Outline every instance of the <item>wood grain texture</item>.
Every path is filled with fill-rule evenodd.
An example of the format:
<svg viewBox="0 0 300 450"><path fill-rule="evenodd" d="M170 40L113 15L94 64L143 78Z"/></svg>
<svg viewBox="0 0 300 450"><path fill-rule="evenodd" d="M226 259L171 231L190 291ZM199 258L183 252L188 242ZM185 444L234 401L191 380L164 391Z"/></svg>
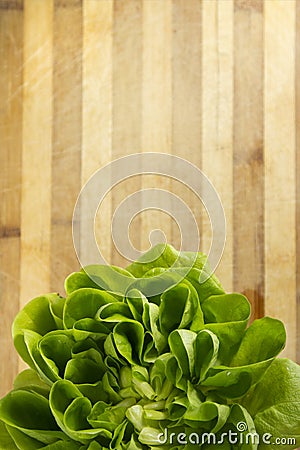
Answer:
<svg viewBox="0 0 300 450"><path fill-rule="evenodd" d="M82 84L83 88L82 97L82 141L81 164L81 181L82 187L97 169L106 165L112 160L112 38L113 16L113 1L109 0L100 2L96 0L86 0L83 4L83 74ZM111 202L106 200L100 207L97 216L95 234L104 257L109 262L111 258L112 245L110 240L105 237L110 236ZM80 233L80 255L84 258L91 255L85 239L85 233ZM81 224L84 225L88 204L82 203L81 208ZM96 262L98 255L93 255Z"/></svg>
<svg viewBox="0 0 300 450"><path fill-rule="evenodd" d="M233 223L232 219L233 181L233 169L232 165L233 155L233 16L233 1L203 1L203 69L202 92L203 97L202 170L211 181L220 195L226 217L227 236L225 249L217 272L226 290L232 291L233 287ZM203 243L205 251L209 251L212 236L210 220L207 213L203 216Z"/></svg>
<svg viewBox="0 0 300 450"><path fill-rule="evenodd" d="M23 8L23 0L0 0L0 10L22 10Z"/></svg>
<svg viewBox="0 0 300 450"><path fill-rule="evenodd" d="M295 224L295 195L296 191L295 176L295 33L295 2L288 0L283 3L277 0L271 3L266 2L264 20L265 62L264 90L265 96L264 134L265 146L265 162L264 166L265 190L265 308L266 314L280 318L286 324L288 340L287 348L284 353L292 358L296 358L296 247ZM282 31L278 35L278 25ZM284 70L277 69L284 66Z"/></svg>
<svg viewBox="0 0 300 450"><path fill-rule="evenodd" d="M95 171L117 158L135 153L162 152L185 158L202 170L210 179L220 195L227 219L227 243L217 273L226 289L246 293L254 306L252 319L267 314L282 319L287 327L288 339L285 355L300 360L299 334L300 306L300 2L294 0L26 0L0 0L0 165L0 295L1 311L0 350L1 354L0 387L2 393L7 391L18 368L18 360L13 352L10 329L16 311L32 297L50 290L62 292L65 276L80 267L72 242L72 218L74 205L81 188ZM119 252L111 232L111 218L121 202L131 194L147 188L165 189L181 198L194 213L201 235L201 250L209 251L211 232L207 214L196 195L179 181L157 175L137 176L115 185L104 199L96 218L96 234L102 253L108 262L124 266L128 261ZM125 216L117 239L131 242L139 250L149 248L148 235L153 228L160 228L175 247L181 246L180 228L184 229L185 217L178 227L163 210L138 213L129 228ZM90 252L84 231L87 203L82 205L75 232L79 233L81 250L88 256ZM142 193L135 205L137 212L148 206Z"/></svg>
<svg viewBox="0 0 300 450"><path fill-rule="evenodd" d="M20 206L21 202L21 166L22 144L22 66L23 62L22 39L23 25L22 12L18 9L1 10L0 17L0 59L1 63L0 80L0 96L1 100L0 113L0 165L1 169L0 184L0 299L1 314L0 319L0 355L1 359L0 372L0 396L4 395L11 387L12 381L18 370L18 359L13 347L11 336L11 324L19 308L20 282L20 250L21 216Z"/></svg>
<svg viewBox="0 0 300 450"><path fill-rule="evenodd" d="M237 1L235 5L234 32L234 118L233 175L234 197L233 201L234 245L234 290L244 292L253 304L253 317L260 317L264 312L263 298L264 294L264 167L263 104L263 5L256 5L250 8L245 8L245 2Z"/></svg>
<svg viewBox="0 0 300 450"><path fill-rule="evenodd" d="M112 159L140 152L142 141L142 62L143 48L142 44L143 10L143 3L138 0L127 0L120 2L114 2L113 39L113 117L112 144ZM112 191L112 215L118 206L127 196L141 188L141 181L139 176L138 179L128 180L115 187ZM126 266L127 261L118 251L113 241L111 259L113 264ZM133 244L136 248L140 248L141 234L135 232L133 236ZM127 222L122 225L125 240L127 237ZM134 222L137 229L141 229L140 217Z"/></svg>
<svg viewBox="0 0 300 450"><path fill-rule="evenodd" d="M171 68L172 60L172 2L168 0L162 3L158 0L149 1L143 0L143 69L142 92L142 152L149 152L172 153L172 72ZM141 249L146 250L150 247L149 236L151 230L159 229L163 232L167 241L171 241L172 225L172 220L170 216L160 212L154 213L147 210L147 203L142 195L141 200L141 210L146 210L141 215L141 227L144 231L141 235ZM153 187L170 191L170 185L171 181L169 177L154 175L146 175L141 177L141 188L145 189Z"/></svg>
<svg viewBox="0 0 300 450"><path fill-rule="evenodd" d="M63 293L63 284L64 274L72 272L79 267L73 245L72 234L72 222L73 210L81 182L81 156L82 134L82 11L81 2L74 0L63 1L55 0L54 7L53 34L53 130L52 174L51 195L52 200L51 223L51 290ZM79 223L74 225L79 227Z"/></svg>
<svg viewBox="0 0 300 450"><path fill-rule="evenodd" d="M52 27L53 17L53 0L47 0L42 3L38 0L24 0L24 36L23 96L22 174L21 234L21 283L20 306L24 305L30 299L50 290L50 245L51 223L51 178L52 140L52 65L53 31Z"/></svg>
<svg viewBox="0 0 300 450"><path fill-rule="evenodd" d="M300 71L300 2L296 2L296 48L295 75L296 115L296 190L296 260L296 301L297 315L296 319L297 323L297 361L300 361L300 325L299 327L300 321L300 79L299 75Z"/></svg>
<svg viewBox="0 0 300 450"><path fill-rule="evenodd" d="M173 35L172 46L173 50L172 65L172 151L174 155L187 159L198 167L201 167L202 155L202 62L202 6L198 0L192 0L188 2L184 0L174 0L173 5ZM171 181L170 189L189 206L197 219L199 232L201 235L201 214L205 213L202 204L193 192L179 182ZM180 248L181 237L174 223L172 229L172 241L175 248ZM185 227L185 223L181 223L181 228Z"/></svg>

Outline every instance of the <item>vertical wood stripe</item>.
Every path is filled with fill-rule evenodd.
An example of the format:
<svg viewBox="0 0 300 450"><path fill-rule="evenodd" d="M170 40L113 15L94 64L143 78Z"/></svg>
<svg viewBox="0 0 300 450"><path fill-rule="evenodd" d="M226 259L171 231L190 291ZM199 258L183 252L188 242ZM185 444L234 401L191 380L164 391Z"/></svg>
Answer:
<svg viewBox="0 0 300 450"><path fill-rule="evenodd" d="M218 65L218 4L216 0L210 1L203 1L203 22L202 37L203 41L202 45L203 51L203 55L202 59L203 63L202 96L203 94L202 143L202 171L213 181L210 177L218 177L215 171L216 165L216 159L213 165L211 159L217 154L218 142L218 84L219 80ZM202 217L202 247L204 252L208 253L212 236L211 223L207 213L205 211Z"/></svg>
<svg viewBox="0 0 300 450"><path fill-rule="evenodd" d="M82 14L81 1L75 0L55 0L53 32L53 139L51 196L52 200L51 247L51 290L63 293L63 279L66 275L79 267L73 245L72 234L72 220L73 210L81 182L81 150L82 96Z"/></svg>
<svg viewBox="0 0 300 450"><path fill-rule="evenodd" d="M296 175L296 247L296 302L297 314L296 318L297 332L297 337L296 341L297 345L297 361L300 363L300 322L300 75L299 77L300 71L300 2L296 2L296 50L295 73L296 117L296 165L295 169Z"/></svg>
<svg viewBox="0 0 300 450"><path fill-rule="evenodd" d="M202 44L203 50L203 78L202 82L203 110L202 170L211 181L219 193L226 217L227 227L227 233L226 246L217 272L226 290L232 291L233 285L233 257L232 190L232 161L233 153L232 149L233 109L233 2L229 0L216 1L204 0L203 5L203 40ZM212 237L211 226L206 212L203 218L203 243L205 250L209 250Z"/></svg>
<svg viewBox="0 0 300 450"><path fill-rule="evenodd" d="M43 3L38 0L24 0L24 55L23 78L23 139L22 162L22 199L21 208L22 216L21 225L22 229L21 242L21 290L20 301L22 306L32 298L50 290L50 268L51 200L51 170L52 136L52 54L53 37L52 33L53 11L53 0L47 0Z"/></svg>
<svg viewBox="0 0 300 450"><path fill-rule="evenodd" d="M201 119L202 115L202 70L202 4L197 0L191 0L187 2L183 0L173 0L173 19L172 60L172 153L190 161L198 167L201 167L202 127ZM171 181L170 189L190 207L198 223L198 228L201 235L201 203L197 197L180 182ZM176 248L180 249L180 236L174 224L172 230L172 243Z"/></svg>
<svg viewBox="0 0 300 450"><path fill-rule="evenodd" d="M83 4L83 68L82 135L81 171L81 181L82 187L97 169L106 165L112 160L112 38L113 16L113 0L100 1L96 0L85 0ZM103 255L109 263L111 259L111 240L102 236L110 236L111 204L107 199L100 207L96 225L96 237ZM90 252L85 241L86 236L81 232L80 253L85 259ZM81 224L85 223L87 204L81 204ZM93 255L96 262L98 255Z"/></svg>
<svg viewBox="0 0 300 450"><path fill-rule="evenodd" d="M234 196L233 200L234 274L234 289L247 295L253 306L253 317L260 317L264 312L264 224L263 220L264 202L264 164L263 147L264 143L263 124L263 2L246 2L242 0L235 0L234 38L234 115L233 174Z"/></svg>
<svg viewBox="0 0 300 450"><path fill-rule="evenodd" d="M24 28L23 41L24 54L23 77L23 98L22 173L21 232L21 263L20 286L20 307L24 306L30 299L50 290L50 245L51 223L51 173L52 131L52 38L53 0L46 0L44 4L36 0L24 0ZM20 370L26 367L20 358L19 365ZM34 209L43 213L41 214L33 214Z"/></svg>
<svg viewBox="0 0 300 450"><path fill-rule="evenodd" d="M126 0L121 2L114 1L113 42L113 120L112 143L112 160L117 158L141 151L142 96L142 31L143 3L139 1L130 1ZM112 214L124 198L141 188L141 181L139 177L122 183L112 190ZM116 247L112 241L112 249L111 260L113 264L123 266L129 263L117 252ZM133 244L140 249L140 233L135 232L133 236ZM127 236L127 223L123 223L124 240ZM139 230L141 226L140 217L135 222L135 227Z"/></svg>
<svg viewBox="0 0 300 450"><path fill-rule="evenodd" d="M265 296L265 314L280 318L286 325L288 340L288 346L285 355L292 358L296 358L296 309L295 222L295 87L295 2L291 0L283 2L277 0L271 3L266 2L264 19L265 65L264 81L265 105L264 125L265 129L265 222L266 226L265 241L265 273L266 277ZM280 26L281 34L277 33ZM278 70L279 66L285 70Z"/></svg>
<svg viewBox="0 0 300 450"><path fill-rule="evenodd" d="M172 153L172 123L172 73L171 69L172 45L172 5L171 0L167 0L162 3L158 0L149 1L143 0L143 68L142 91L142 152L153 152ZM170 242L172 229L172 219L165 214L161 213L156 214L151 211L143 211L141 215L141 228L143 232L141 236L141 249L147 250L149 246L149 234L152 230L159 229L164 233L166 240ZM142 179L142 189L157 187L170 191L170 184L171 180L167 177L152 175L144 175ZM141 210L147 208L147 203L142 200Z"/></svg>
<svg viewBox="0 0 300 450"><path fill-rule="evenodd" d="M23 26L21 9L6 9L0 10L0 59L1 63L0 78L0 96L1 100L0 113L0 165L1 169L0 182L0 274L0 305L1 309L0 322L0 398L11 388L12 381L18 370L18 360L11 338L11 323L19 308L20 280L20 235L21 215L20 211L21 195L21 162L22 140L22 67L23 62L22 41Z"/></svg>

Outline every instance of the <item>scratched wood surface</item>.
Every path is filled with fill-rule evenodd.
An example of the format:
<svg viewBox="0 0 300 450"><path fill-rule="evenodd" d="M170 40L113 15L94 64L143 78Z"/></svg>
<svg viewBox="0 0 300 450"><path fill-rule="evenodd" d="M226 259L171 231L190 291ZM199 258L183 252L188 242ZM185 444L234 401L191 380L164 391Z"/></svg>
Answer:
<svg viewBox="0 0 300 450"><path fill-rule="evenodd" d="M267 314L284 320L288 335L285 355L300 361L299 329L300 311L300 1L292 0L0 0L0 284L0 396L8 391L21 365L13 349L10 324L19 308L36 295L51 291L63 292L63 282L66 275L80 267L72 242L72 215L76 200L81 188L95 171L119 157L142 152L163 152L189 160L207 175L219 193L226 214L227 238L224 252L217 272L227 290L244 292L253 304L253 318ZM179 181L155 174L132 177L115 186L100 205L95 222L96 236L103 255L109 263L124 265L127 259L117 251L111 232L111 221L114 212L127 196L151 188L164 189L181 198L193 212L200 230L202 251L209 251L212 234L208 215L196 195ZM145 250L149 246L148 235L152 229L162 229L171 244L180 247L180 227L163 211L148 210L142 193L136 200L136 211L146 209L134 218L130 227L124 222L124 239L130 238L135 248ZM80 248L84 255L89 255L86 236L81 232L89 205L85 199L74 227L80 238Z"/></svg>

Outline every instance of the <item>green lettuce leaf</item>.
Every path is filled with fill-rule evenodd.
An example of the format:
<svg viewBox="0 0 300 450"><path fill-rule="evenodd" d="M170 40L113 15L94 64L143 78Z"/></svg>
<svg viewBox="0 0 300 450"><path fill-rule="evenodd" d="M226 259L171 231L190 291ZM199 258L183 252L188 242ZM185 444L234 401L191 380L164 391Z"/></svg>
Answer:
<svg viewBox="0 0 300 450"><path fill-rule="evenodd" d="M19 312L14 321L12 331L15 348L26 363L32 367L33 363L24 340L24 332L28 330L35 332L43 336L50 331L57 329L58 315L57 317L58 311L61 307L61 302L65 301L57 294L50 294L38 297L32 300Z"/></svg>
<svg viewBox="0 0 300 450"><path fill-rule="evenodd" d="M18 450L18 448L15 443L8 431L7 428L4 423L0 419L0 440L2 448L8 450Z"/></svg>
<svg viewBox="0 0 300 450"><path fill-rule="evenodd" d="M271 435L266 437L266 442L261 442L259 449L263 450L268 448L274 449L279 447L283 449L288 448L295 448L300 446L300 366L293 362L287 359L275 359L260 381L255 387L242 401L242 403L254 418L254 422L256 429L260 436L267 433ZM276 439L280 441L280 445L276 444Z"/></svg>
<svg viewBox="0 0 300 450"><path fill-rule="evenodd" d="M63 438L63 434L59 429L55 420L51 413L48 400L43 396L34 392L21 389L9 392L0 402L0 416L2 421L7 425L11 427L16 428L31 438L38 441L48 444L52 443L61 438Z"/></svg>
<svg viewBox="0 0 300 450"><path fill-rule="evenodd" d="M237 350L247 325L250 315L250 304L246 297L241 294L234 293L232 294L225 294L215 295L208 298L200 305L203 311L205 323L205 328L213 332L218 337L220 346L219 357L219 362L223 364L229 364Z"/></svg>
<svg viewBox="0 0 300 450"><path fill-rule="evenodd" d="M16 349L30 367L16 377L13 390L0 400L0 450L192 450L196 447L204 450L218 447L223 450L246 450L293 449L300 445L300 367L289 360L276 358L285 345L286 335L284 326L279 320L266 317L256 320L249 326L250 304L246 297L237 293L225 293L220 283L209 268L207 257L201 253L179 252L169 245L161 244L153 248L126 269L110 266L90 266L70 275L65 282L66 298L52 293L33 299L18 314L13 325L13 337ZM239 440L233 443L229 437L237 435ZM166 437L166 443L161 443L161 436Z"/></svg>

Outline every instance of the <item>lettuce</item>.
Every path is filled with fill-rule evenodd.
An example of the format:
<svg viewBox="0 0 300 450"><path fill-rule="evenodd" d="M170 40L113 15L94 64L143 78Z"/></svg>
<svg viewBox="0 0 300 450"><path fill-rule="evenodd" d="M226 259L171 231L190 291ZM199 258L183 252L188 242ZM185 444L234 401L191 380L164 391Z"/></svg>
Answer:
<svg viewBox="0 0 300 450"><path fill-rule="evenodd" d="M178 252L170 246L159 245L125 269L103 266L92 266L68 277L65 282L66 298L52 293L33 299L16 316L12 329L15 348L29 367L15 378L13 390L0 400L0 448L10 450L115 450L145 450L211 448L252 450L277 449L292 449L300 446L300 367L291 361L277 357L284 347L286 338L285 329L281 321L267 317L256 320L249 326L250 304L246 297L237 293L226 294L215 275L209 274L206 255L187 252Z"/></svg>

